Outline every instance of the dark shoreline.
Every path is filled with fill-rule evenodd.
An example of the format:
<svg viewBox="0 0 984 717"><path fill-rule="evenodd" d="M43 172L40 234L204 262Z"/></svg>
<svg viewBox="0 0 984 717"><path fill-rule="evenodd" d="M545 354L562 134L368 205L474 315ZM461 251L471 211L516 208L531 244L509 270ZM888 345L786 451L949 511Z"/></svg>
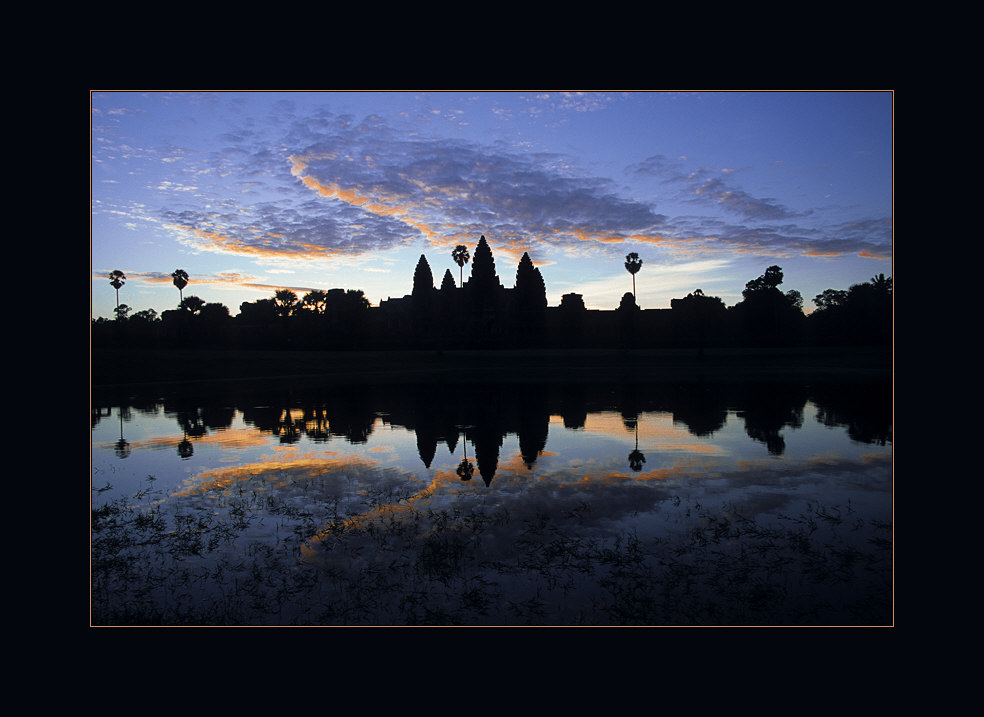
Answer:
<svg viewBox="0 0 984 717"><path fill-rule="evenodd" d="M883 381L892 379L894 358L891 348L863 348L781 349L707 349L701 354L694 349L652 350L403 351L321 351L92 349L90 356L90 387L110 387L276 380L338 382L358 380L407 382L433 380L456 382L483 380L549 382L560 380L591 380L621 378L640 380L704 380L823 379Z"/></svg>

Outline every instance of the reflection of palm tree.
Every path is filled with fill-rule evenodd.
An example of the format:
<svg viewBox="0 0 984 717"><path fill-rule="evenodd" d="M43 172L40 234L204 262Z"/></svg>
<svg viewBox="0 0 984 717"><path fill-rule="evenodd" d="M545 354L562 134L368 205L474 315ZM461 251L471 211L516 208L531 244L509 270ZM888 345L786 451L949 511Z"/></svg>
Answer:
<svg viewBox="0 0 984 717"><path fill-rule="evenodd" d="M640 472L645 461L645 456L638 449L638 421L636 421L635 430L635 449L629 454L628 459L631 470L635 472Z"/></svg>
<svg viewBox="0 0 984 717"><path fill-rule="evenodd" d="M631 252L626 256L625 267L628 272L632 275L633 285L633 298L635 298L636 291L635 280L635 274L640 270L643 263L636 252Z"/></svg>
<svg viewBox="0 0 984 717"><path fill-rule="evenodd" d="M186 271L182 269L176 269L171 275L174 286L179 289L179 304L183 299L183 289L188 283L188 275Z"/></svg>
<svg viewBox="0 0 984 717"><path fill-rule="evenodd" d="M462 481L469 481L472 477L474 470L473 464L466 458L464 458L456 469L456 474L460 477Z"/></svg>
<svg viewBox="0 0 984 717"><path fill-rule="evenodd" d="M120 439L115 443L114 451L117 457L121 459L125 459L130 454L131 450L130 444L124 439L123 432L123 427L124 413L121 407L119 412L120 424Z"/></svg>
<svg viewBox="0 0 984 717"><path fill-rule="evenodd" d="M464 457L456 469L456 473L462 481L468 481L472 478L474 471L474 465L468 460L467 453L467 436L463 441Z"/></svg>
<svg viewBox="0 0 984 717"><path fill-rule="evenodd" d="M459 267L460 273L460 284L463 285L463 266L470 261L470 255L465 245L459 245L452 251L452 258Z"/></svg>
<svg viewBox="0 0 984 717"><path fill-rule="evenodd" d="M117 309L119 306L119 289L125 284L126 278L124 273L120 270L114 270L109 275L109 280L111 285L116 291L116 299Z"/></svg>

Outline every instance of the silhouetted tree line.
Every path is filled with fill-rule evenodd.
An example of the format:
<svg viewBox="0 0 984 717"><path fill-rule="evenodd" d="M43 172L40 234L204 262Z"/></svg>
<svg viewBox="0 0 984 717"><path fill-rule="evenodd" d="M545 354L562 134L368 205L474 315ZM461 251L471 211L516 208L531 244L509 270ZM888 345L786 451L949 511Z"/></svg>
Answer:
<svg viewBox="0 0 984 717"><path fill-rule="evenodd" d="M177 452L184 458L193 454L193 439L232 425L238 411L245 423L290 445L305 437L319 443L338 438L354 444L365 443L379 425L401 426L415 432L421 463L429 469L441 444L453 455L462 454L458 474L463 481L478 476L489 485L499 468L500 452L507 435L517 435L522 462L531 470L546 447L551 416L560 416L566 429L583 429L590 413L617 411L627 433L636 432L646 413L668 412L695 436L709 437L724 427L730 410L737 413L749 438L764 445L770 454L780 455L785 451L784 429L802 427L807 400L817 405L817 420L825 425L843 427L854 441L884 445L892 440L892 390L889 382L853 383L823 382L803 383L693 382L661 383L626 381L615 382L483 383L480 379L463 391L449 390L446 384L428 383L388 385L351 384L300 390L289 387L222 388L205 397L180 395L161 399L156 392L143 397L129 389L118 397L107 391L93 399L92 426L111 417L115 405L120 416L120 438L116 452L124 458L129 447L125 439L124 413L131 410L172 416L184 435ZM645 449L637 445L627 457L626 467L637 472L645 466Z"/></svg>
<svg viewBox="0 0 984 717"><path fill-rule="evenodd" d="M626 292L615 310L586 310L581 294L567 293L556 308L547 306L545 280L526 253L518 264L513 288L504 288L498 277L491 249L482 235L472 258L465 246L457 246L451 257L459 267L460 287L448 268L438 287L425 255L417 261L410 295L384 300L374 308L361 290L313 290L301 297L284 288L269 298L242 303L235 318L223 304L182 296L189 277L182 269L171 274L180 296L179 308L158 314L152 310L135 312L117 300L126 276L115 270L109 278L117 293L116 320L95 319L91 327L94 346L238 348L349 349L600 348L759 347L891 345L893 324L892 279L881 275L845 290L828 289L813 299L818 309L808 316L803 313L803 298L797 290L782 292L783 273L779 266L769 266L763 274L747 283L741 301L729 309L719 297L706 296L698 289L683 298L671 300L671 309L642 310L636 302L634 287L642 262L635 253L627 256L625 266L632 276L633 292ZM463 266L471 261L470 279L463 280Z"/></svg>

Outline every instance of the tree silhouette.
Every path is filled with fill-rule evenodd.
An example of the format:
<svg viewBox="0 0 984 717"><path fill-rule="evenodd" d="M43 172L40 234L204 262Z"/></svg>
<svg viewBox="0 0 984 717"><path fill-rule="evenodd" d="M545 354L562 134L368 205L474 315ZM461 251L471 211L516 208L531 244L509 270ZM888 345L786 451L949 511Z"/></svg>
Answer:
<svg viewBox="0 0 984 717"><path fill-rule="evenodd" d="M174 286L179 290L179 304L183 299L183 289L188 283L189 278L187 272L182 269L176 269L171 275Z"/></svg>
<svg viewBox="0 0 984 717"><path fill-rule="evenodd" d="M456 473L462 481L469 481L472 477L474 473L474 466L468 458L467 455L467 435L463 441L464 451L464 457L456 469Z"/></svg>
<svg viewBox="0 0 984 717"><path fill-rule="evenodd" d="M345 292L345 297L346 307L353 312L360 312L365 310L371 308L371 303L365 295L363 290L350 289Z"/></svg>
<svg viewBox="0 0 984 717"><path fill-rule="evenodd" d="M891 342L893 305L892 296L892 278L879 274L866 283L852 285L847 291L827 289L813 298L813 302L818 308L808 318L814 338L822 343L835 344L886 344Z"/></svg>
<svg viewBox="0 0 984 717"><path fill-rule="evenodd" d="M116 291L116 299L117 307L119 307L119 289L125 284L126 278L125 274L120 270L114 270L109 275L109 280L111 285Z"/></svg>
<svg viewBox="0 0 984 717"><path fill-rule="evenodd" d="M632 275L633 287L633 296L634 298L636 293L635 278L635 274L641 269L643 262L636 252L631 252L626 257L625 263L624 265L627 271Z"/></svg>
<svg viewBox="0 0 984 717"><path fill-rule="evenodd" d="M275 304L278 315L285 318L290 316L298 306L298 299L296 293L288 289L279 289L275 294Z"/></svg>
<svg viewBox="0 0 984 717"><path fill-rule="evenodd" d="M123 431L124 413L129 414L129 408L120 407L118 411L120 422L120 437L114 446L114 451L117 457L121 459L124 459L130 455L132 449L129 443L125 440Z"/></svg>
<svg viewBox="0 0 984 717"><path fill-rule="evenodd" d="M150 323L152 323L158 320L158 315L155 309L145 309L135 313L129 318L139 321ZM226 309L227 313L228 309Z"/></svg>
<svg viewBox="0 0 984 717"><path fill-rule="evenodd" d="M636 418L635 423L635 449L629 454L628 459L629 464L632 471L636 472L640 472L646 460L644 454L638 449L638 421Z"/></svg>
<svg viewBox="0 0 984 717"><path fill-rule="evenodd" d="M199 315L202 319L212 323L218 323L231 317L228 308L224 304L217 303L206 303L200 308ZM189 299L194 298L198 297L189 297Z"/></svg>
<svg viewBox="0 0 984 717"><path fill-rule="evenodd" d="M452 257L455 263L459 266L460 274L460 283L463 284L463 266L468 263L470 259L470 255L465 245L459 245L452 251Z"/></svg>
<svg viewBox="0 0 984 717"><path fill-rule="evenodd" d="M876 276L871 279L871 285L873 286L874 290L882 294L886 294L890 295L892 291L892 278L890 277L886 278L883 273Z"/></svg>
<svg viewBox="0 0 984 717"><path fill-rule="evenodd" d="M310 309L316 314L321 315L325 313L327 307L328 297L326 292L322 290L311 290L301 299L301 305Z"/></svg>
<svg viewBox="0 0 984 717"><path fill-rule="evenodd" d="M848 291L844 290L826 289L822 293L815 296L813 302L817 307L817 311L836 308L846 303L848 295Z"/></svg>
<svg viewBox="0 0 984 717"><path fill-rule="evenodd" d="M746 283L746 287L742 293L744 298L748 299L754 295L759 294L765 294L772 291L778 291L778 286L783 283L784 276L781 267L776 265L772 265L765 270L764 274Z"/></svg>
<svg viewBox="0 0 984 717"><path fill-rule="evenodd" d="M802 323L805 317L802 312L802 297L798 291L793 290L783 294L779 287L784 278L781 267L772 264L761 276L748 282L742 293L743 299L730 310L735 317L744 341L752 345L775 346L782 344L793 345L799 341L802 330Z"/></svg>
<svg viewBox="0 0 984 717"><path fill-rule="evenodd" d="M196 296L190 296L183 299L179 305L179 309L190 312L193 315L197 315L205 306L207 302Z"/></svg>
<svg viewBox="0 0 984 717"><path fill-rule="evenodd" d="M116 315L116 319L121 322L126 320L132 308L125 304L118 304L114 311Z"/></svg>

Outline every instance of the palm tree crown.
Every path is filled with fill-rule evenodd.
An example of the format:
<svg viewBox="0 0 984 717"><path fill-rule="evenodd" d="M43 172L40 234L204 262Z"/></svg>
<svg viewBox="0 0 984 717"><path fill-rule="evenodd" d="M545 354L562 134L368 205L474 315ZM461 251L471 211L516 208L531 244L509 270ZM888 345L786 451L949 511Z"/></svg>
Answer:
<svg viewBox="0 0 984 717"><path fill-rule="evenodd" d="M109 280L111 285L116 291L116 295L117 307L119 307L119 289L125 284L126 278L125 274L120 270L114 270L109 275Z"/></svg>
<svg viewBox="0 0 984 717"><path fill-rule="evenodd" d="M632 275L633 283L633 297L635 297L636 290L635 287L635 275L641 268L643 262L636 252L631 252L626 256L626 260L624 265L627 271Z"/></svg>
<svg viewBox="0 0 984 717"><path fill-rule="evenodd" d="M470 255L465 245L459 245L452 251L452 258L459 267L460 271L460 280L463 284L463 266L470 261Z"/></svg>
<svg viewBox="0 0 984 717"><path fill-rule="evenodd" d="M182 269L176 269L171 275L173 283L179 291L179 299L183 302L183 289L188 283L188 273Z"/></svg>

